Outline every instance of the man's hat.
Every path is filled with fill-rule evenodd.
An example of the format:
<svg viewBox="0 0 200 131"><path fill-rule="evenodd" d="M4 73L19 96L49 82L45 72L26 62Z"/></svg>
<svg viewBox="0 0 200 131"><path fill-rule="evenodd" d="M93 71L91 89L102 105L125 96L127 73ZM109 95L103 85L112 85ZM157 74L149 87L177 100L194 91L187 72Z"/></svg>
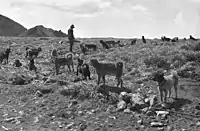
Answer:
<svg viewBox="0 0 200 131"><path fill-rule="evenodd" d="M73 24L69 27L74 28L75 28L75 26Z"/></svg>

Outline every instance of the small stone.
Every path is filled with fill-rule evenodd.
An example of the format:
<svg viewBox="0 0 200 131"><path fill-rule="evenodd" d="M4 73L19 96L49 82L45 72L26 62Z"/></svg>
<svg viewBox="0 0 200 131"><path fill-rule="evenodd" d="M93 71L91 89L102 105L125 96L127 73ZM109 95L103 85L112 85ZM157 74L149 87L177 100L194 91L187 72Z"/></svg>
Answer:
<svg viewBox="0 0 200 131"><path fill-rule="evenodd" d="M149 109L146 113L147 116L154 116L154 112L150 110Z"/></svg>
<svg viewBox="0 0 200 131"><path fill-rule="evenodd" d="M65 127L68 129L71 129L74 124L73 122L69 124Z"/></svg>
<svg viewBox="0 0 200 131"><path fill-rule="evenodd" d="M36 90L35 96L42 97L43 95L41 91L40 93L39 89L37 92Z"/></svg>
<svg viewBox="0 0 200 131"><path fill-rule="evenodd" d="M130 114L131 112L131 110L130 109L126 109L125 108L124 113Z"/></svg>
<svg viewBox="0 0 200 131"><path fill-rule="evenodd" d="M161 127L157 128L157 131L164 131L164 128L163 127L159 128Z"/></svg>
<svg viewBox="0 0 200 131"><path fill-rule="evenodd" d="M200 122L199 120L196 124L196 126L200 126Z"/></svg>
<svg viewBox="0 0 200 131"><path fill-rule="evenodd" d="M142 120L138 120L137 123L139 124L143 124L143 121Z"/></svg>
<svg viewBox="0 0 200 131"><path fill-rule="evenodd" d="M196 108L194 109L200 110L200 105L198 105L194 107Z"/></svg>
<svg viewBox="0 0 200 131"><path fill-rule="evenodd" d="M79 116L80 115L83 115L83 111L78 111Z"/></svg>
<svg viewBox="0 0 200 131"><path fill-rule="evenodd" d="M151 127L160 127L164 126L164 124L160 122L151 122Z"/></svg>
<svg viewBox="0 0 200 131"><path fill-rule="evenodd" d="M142 125L141 124L140 129L144 129L145 127L146 126Z"/></svg>
<svg viewBox="0 0 200 131"><path fill-rule="evenodd" d="M125 109L127 105L125 101L120 101L117 105L117 111L120 111Z"/></svg>
<svg viewBox="0 0 200 131"><path fill-rule="evenodd" d="M87 127L86 123L82 123L82 125L81 123L79 127L80 131L84 131Z"/></svg>
<svg viewBox="0 0 200 131"><path fill-rule="evenodd" d="M173 127L169 126L167 127L167 131L173 131Z"/></svg>

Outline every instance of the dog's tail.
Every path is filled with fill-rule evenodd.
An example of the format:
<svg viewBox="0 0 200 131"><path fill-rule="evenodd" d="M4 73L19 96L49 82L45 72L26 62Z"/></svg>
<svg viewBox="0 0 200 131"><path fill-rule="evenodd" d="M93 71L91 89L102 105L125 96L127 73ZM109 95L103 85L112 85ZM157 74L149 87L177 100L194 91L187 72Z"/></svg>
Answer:
<svg viewBox="0 0 200 131"><path fill-rule="evenodd" d="M171 71L171 73L173 77L174 81L175 79L174 85L177 86L178 85L178 81L179 77L177 73L177 71Z"/></svg>
<svg viewBox="0 0 200 131"><path fill-rule="evenodd" d="M72 59L73 59L73 55L74 56L72 53L68 53L67 55L66 53L66 57Z"/></svg>

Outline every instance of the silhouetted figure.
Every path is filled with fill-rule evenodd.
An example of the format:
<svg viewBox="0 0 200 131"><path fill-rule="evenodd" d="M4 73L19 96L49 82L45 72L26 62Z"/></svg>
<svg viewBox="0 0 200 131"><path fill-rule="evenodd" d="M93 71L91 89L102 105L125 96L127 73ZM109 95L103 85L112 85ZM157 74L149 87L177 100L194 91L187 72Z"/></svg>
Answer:
<svg viewBox="0 0 200 131"><path fill-rule="evenodd" d="M195 39L191 34L190 36L190 40L192 40L196 41L198 39Z"/></svg>
<svg viewBox="0 0 200 131"><path fill-rule="evenodd" d="M72 52L72 50L75 38L74 37L73 28L74 28L76 27L72 24L68 30L68 38L70 45L70 50L69 48L70 52Z"/></svg>
<svg viewBox="0 0 200 131"><path fill-rule="evenodd" d="M142 38L143 43L146 43L145 37L143 35Z"/></svg>

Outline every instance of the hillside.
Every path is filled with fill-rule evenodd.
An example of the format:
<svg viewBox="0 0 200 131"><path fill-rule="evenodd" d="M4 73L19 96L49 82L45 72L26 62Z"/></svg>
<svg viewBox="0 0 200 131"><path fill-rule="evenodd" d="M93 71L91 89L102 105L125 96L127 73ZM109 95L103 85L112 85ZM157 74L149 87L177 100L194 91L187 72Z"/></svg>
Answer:
<svg viewBox="0 0 200 131"><path fill-rule="evenodd" d="M62 66L59 71L59 75L55 75L55 64L51 59L51 53L52 49L56 48L58 52L58 58L65 56L69 51L69 46L59 43L60 40L67 41L65 38L58 37L54 37L43 39L36 37L12 37L0 38L1 43L8 43L11 41L16 44L11 45L11 51L8 64L1 63L0 74L0 131L200 131L200 63L199 59L200 55L200 41L180 40L177 42L164 42L159 39L146 39L146 44L139 39L133 44L129 39L112 39L116 41L120 40L121 46L115 45L108 49L103 48L98 39L84 38L78 38L82 43L95 44L98 50L88 50L84 55L80 49L80 44L75 43L73 47L74 54L74 71L70 71L67 67ZM165 75L169 75L172 70L176 70L179 76L178 98L175 98L174 88L171 89L172 93L165 103L161 103L159 91L157 89L157 82L153 80L153 73L162 69L166 70ZM91 64L90 60L95 58L102 62L114 63L121 60L124 64L123 77L123 87L116 87L117 83L115 76L105 75L105 86L102 85L103 82L102 78L99 87L97 84L98 77L95 69ZM24 57L26 47L36 48L41 47L42 51L35 60L36 72L29 70L29 60ZM80 56L89 66L91 73L91 79L84 80L81 74L76 75L77 60ZM17 58L23 64L19 68L12 65ZM111 72L104 67L105 71Z"/></svg>
<svg viewBox="0 0 200 131"><path fill-rule="evenodd" d="M20 34L19 36L24 37L66 37L67 35L60 30L58 31L54 30L50 28L47 28L41 25L37 25L39 26L36 26L32 28L31 28L28 30Z"/></svg>
<svg viewBox="0 0 200 131"><path fill-rule="evenodd" d="M27 30L27 29L18 23L14 21L7 17L0 14L0 36L17 36L21 33Z"/></svg>

